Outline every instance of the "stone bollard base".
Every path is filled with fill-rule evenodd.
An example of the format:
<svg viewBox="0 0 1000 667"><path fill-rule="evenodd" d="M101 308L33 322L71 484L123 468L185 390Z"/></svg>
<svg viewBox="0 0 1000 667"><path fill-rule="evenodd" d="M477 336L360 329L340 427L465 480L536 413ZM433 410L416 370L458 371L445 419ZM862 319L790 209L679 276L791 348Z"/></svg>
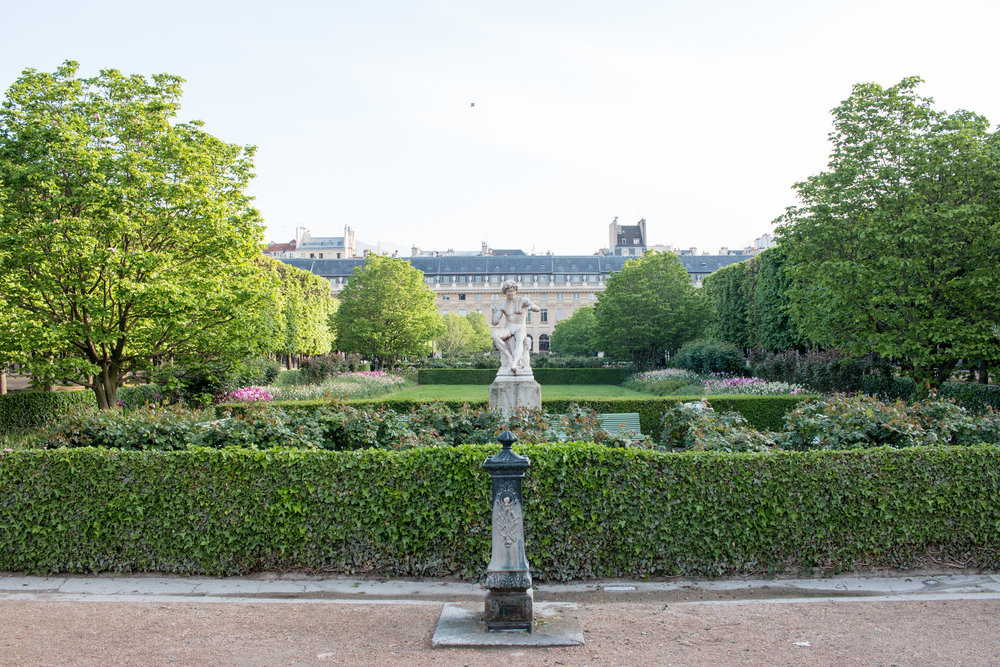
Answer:
<svg viewBox="0 0 1000 667"><path fill-rule="evenodd" d="M525 591L504 591L490 590L486 596L484 622L487 632L522 631L531 632L533 616L533 590L529 589Z"/></svg>
<svg viewBox="0 0 1000 667"><path fill-rule="evenodd" d="M489 388L489 408L507 413L514 412L517 408L541 409L541 388L531 375L524 376L498 375Z"/></svg>

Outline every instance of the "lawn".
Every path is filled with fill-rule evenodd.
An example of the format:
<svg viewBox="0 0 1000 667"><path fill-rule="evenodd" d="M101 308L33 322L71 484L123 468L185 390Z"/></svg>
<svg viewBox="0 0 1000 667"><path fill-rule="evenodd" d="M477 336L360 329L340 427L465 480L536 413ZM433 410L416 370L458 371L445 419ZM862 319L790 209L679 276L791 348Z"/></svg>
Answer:
<svg viewBox="0 0 1000 667"><path fill-rule="evenodd" d="M416 385L384 396L390 399L411 399L428 401L437 399L444 400L486 401L488 397L489 385ZM648 397L648 395L615 385L543 385L542 390L542 399L595 399L629 397Z"/></svg>

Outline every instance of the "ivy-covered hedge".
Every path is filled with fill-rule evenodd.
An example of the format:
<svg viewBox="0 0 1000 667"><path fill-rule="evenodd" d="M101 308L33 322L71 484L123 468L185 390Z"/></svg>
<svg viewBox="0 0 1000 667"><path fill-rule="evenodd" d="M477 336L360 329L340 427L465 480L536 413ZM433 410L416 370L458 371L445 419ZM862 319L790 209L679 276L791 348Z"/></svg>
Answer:
<svg viewBox="0 0 1000 667"><path fill-rule="evenodd" d="M701 396L655 396L634 398L582 399L567 399L545 400L543 391L543 410L552 413L566 413L572 403L599 413L639 413L641 432L655 438L659 436L663 414L677 403L700 400ZM717 412L735 411L740 413L754 429L769 431L780 431L783 426L783 416L801 402L811 397L806 395L781 395L767 396L745 395L723 395L707 398ZM376 406L399 412L407 412L425 402L420 400L375 400L349 401L352 406ZM328 401L301 401L275 402L270 405L286 410L314 410L331 405ZM215 408L219 417L225 416L226 412L239 412L248 410L247 404L221 404ZM451 400L438 402L457 410L463 405L481 407L486 405L486 401L465 401Z"/></svg>
<svg viewBox="0 0 1000 667"><path fill-rule="evenodd" d="M461 446L400 451L209 450L137 452L94 449L24 450L0 454L0 570L40 572L143 571L227 575L282 568L298 568L374 576L482 576L488 560L490 534L489 481L480 464L497 446ZM1000 568L1000 448L987 446L794 452L763 454L670 453L569 443L516 447L532 458L525 485L526 548L534 576L540 580L602 577L707 576L811 568L846 571L861 562L874 567L908 567L930 551L984 568Z"/></svg>
<svg viewBox="0 0 1000 667"><path fill-rule="evenodd" d="M92 391L32 392L23 392L0 395L0 433L23 429L32 429L44 426L60 418L70 409L76 407L96 407L96 397Z"/></svg>
<svg viewBox="0 0 1000 667"><path fill-rule="evenodd" d="M541 385L566 384L621 384L632 371L628 368L563 368L547 367L531 369L535 380ZM422 384L491 384L496 377L497 369L493 368L484 369L472 368L453 369L425 368L417 371L417 383Z"/></svg>

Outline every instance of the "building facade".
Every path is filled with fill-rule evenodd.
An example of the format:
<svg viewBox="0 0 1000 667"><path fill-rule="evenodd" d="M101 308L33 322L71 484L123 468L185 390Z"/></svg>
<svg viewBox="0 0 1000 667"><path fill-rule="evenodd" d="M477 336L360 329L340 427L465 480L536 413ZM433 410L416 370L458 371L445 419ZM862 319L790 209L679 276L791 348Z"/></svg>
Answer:
<svg viewBox="0 0 1000 667"><path fill-rule="evenodd" d="M525 255L522 251L505 250L484 254L471 255L442 253L426 254L416 252L415 256L403 258L424 274L425 283L435 292L438 313L463 315L480 311L489 321L492 305L500 299L499 288L502 282L509 279L517 281L521 289L542 311L529 313L526 328L531 339L533 352L548 351L552 333L557 323L570 316L580 307L594 305L612 273L619 272L632 256L599 254L575 256L553 255ZM281 261L328 279L334 292L339 292L346 284L354 268L364 264L365 259L280 257ZM718 269L748 258L737 255L688 255L679 257L695 285L700 286L703 278Z"/></svg>

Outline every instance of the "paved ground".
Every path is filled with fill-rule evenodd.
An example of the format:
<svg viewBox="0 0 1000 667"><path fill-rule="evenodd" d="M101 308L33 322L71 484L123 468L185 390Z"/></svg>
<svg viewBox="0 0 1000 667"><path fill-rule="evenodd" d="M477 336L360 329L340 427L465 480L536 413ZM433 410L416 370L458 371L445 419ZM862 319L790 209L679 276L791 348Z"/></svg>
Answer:
<svg viewBox="0 0 1000 667"><path fill-rule="evenodd" d="M443 602L483 599L484 591L476 585L438 581L378 582L276 575L234 579L162 577L36 577L0 576L0 665L43 665L220 664L263 665L333 664L486 665L515 660L528 665L1000 665L1000 575L936 576L924 575L814 579L641 582L602 582L537 588L536 601L573 601L587 640L583 647L539 649L432 649L430 642Z"/></svg>

